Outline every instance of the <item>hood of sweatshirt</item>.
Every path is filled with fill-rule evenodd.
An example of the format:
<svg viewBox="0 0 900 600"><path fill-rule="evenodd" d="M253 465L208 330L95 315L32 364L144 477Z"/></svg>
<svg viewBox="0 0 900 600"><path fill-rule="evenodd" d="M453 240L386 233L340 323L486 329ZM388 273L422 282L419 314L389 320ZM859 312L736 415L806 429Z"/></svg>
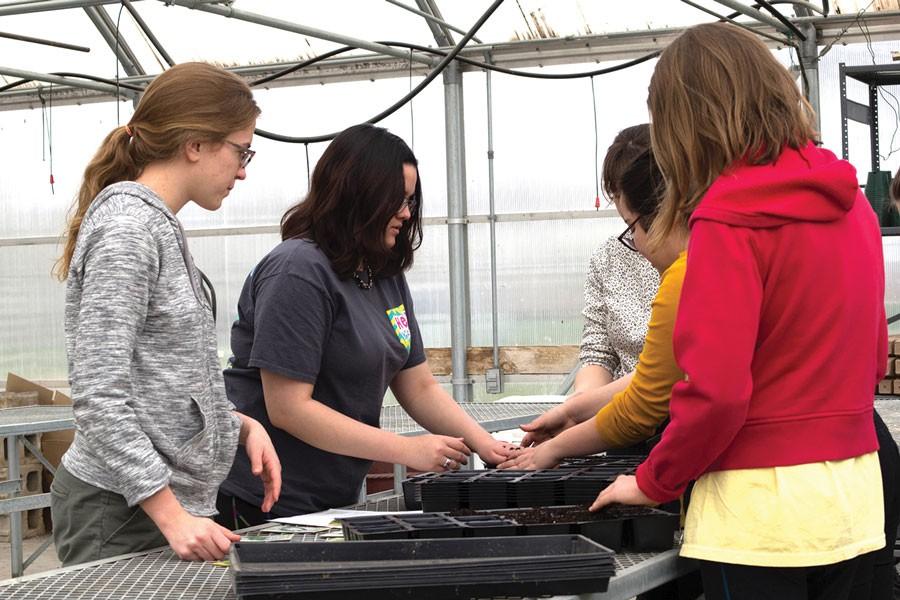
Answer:
<svg viewBox="0 0 900 600"><path fill-rule="evenodd" d="M180 222L160 197L150 188L140 183L132 181L124 181L111 184L102 190L91 203L83 218L83 222L87 222L96 213L111 199L115 197L121 198L125 197L140 201L148 207L156 211L167 221L174 231L179 250L183 257L193 291L198 300L212 310L211 301L203 290L197 271L187 245L185 232Z"/></svg>
<svg viewBox="0 0 900 600"><path fill-rule="evenodd" d="M731 225L752 228L778 227L793 222L831 222L842 218L853 206L860 192L855 169L849 162L839 159L831 152L811 143L801 149L785 148L775 163L764 165L750 165L742 160L727 168L709 188L690 218L690 223L704 219Z"/></svg>

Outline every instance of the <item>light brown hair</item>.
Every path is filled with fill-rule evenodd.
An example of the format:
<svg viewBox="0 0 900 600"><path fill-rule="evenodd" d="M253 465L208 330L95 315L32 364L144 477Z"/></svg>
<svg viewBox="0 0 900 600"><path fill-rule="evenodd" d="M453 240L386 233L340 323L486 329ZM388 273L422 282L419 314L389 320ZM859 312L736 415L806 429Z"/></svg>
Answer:
<svg viewBox="0 0 900 600"><path fill-rule="evenodd" d="M55 273L60 280L66 279L83 217L94 199L103 189L113 183L136 179L148 164L173 158L188 141L223 142L228 134L250 126L260 113L249 86L240 77L213 65L199 62L190 62L174 66L157 77L146 88L128 125L116 128L105 138L84 173L82 182L67 223L64 252L55 265Z"/></svg>
<svg viewBox="0 0 900 600"><path fill-rule="evenodd" d="M666 180L666 196L650 233L650 245L656 245L678 227L687 225L688 219L709 187L726 167L740 159L756 165L773 163L785 147L800 149L816 138L814 113L788 72L756 36L736 26L723 23L711 23L688 28L662 53L651 80L648 101L651 118L651 135L654 154Z"/></svg>

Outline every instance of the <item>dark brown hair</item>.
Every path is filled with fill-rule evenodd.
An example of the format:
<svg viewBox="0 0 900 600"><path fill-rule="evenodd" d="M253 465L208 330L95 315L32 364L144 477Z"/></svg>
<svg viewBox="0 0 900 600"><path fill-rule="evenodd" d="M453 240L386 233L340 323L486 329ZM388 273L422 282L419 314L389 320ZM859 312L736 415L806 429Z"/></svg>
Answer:
<svg viewBox="0 0 900 600"><path fill-rule="evenodd" d="M622 174L638 155L650 147L651 143L649 124L640 124L623 129L616 136L607 150L603 163L601 176L603 191L609 200L613 201L620 194L619 184Z"/></svg>
<svg viewBox="0 0 900 600"><path fill-rule="evenodd" d="M755 165L770 164L778 158L785 147L800 149L816 138L814 113L785 67L779 63L757 36L731 24L709 23L687 29L662 53L651 80L648 101L652 124L651 131L654 154L666 178L666 195L650 236L650 245L657 244L676 228L685 225L708 188L726 167L741 159Z"/></svg>
<svg viewBox="0 0 900 600"><path fill-rule="evenodd" d="M663 195L664 183L662 174L654 158L651 148L650 126L646 123L626 128L619 132L607 152L602 169L602 179L604 191L609 198L618 202L624 202L629 211L642 217L641 223L645 230L649 228L659 208Z"/></svg>
<svg viewBox="0 0 900 600"><path fill-rule="evenodd" d="M136 179L148 164L173 158L188 141L223 142L228 135L251 125L260 113L249 86L238 76L208 63L190 62L174 66L156 77L146 88L128 125L116 128L105 138L85 171L82 183L68 220L64 250L55 267L57 278L66 279L83 217L99 192L112 183Z"/></svg>
<svg viewBox="0 0 900 600"><path fill-rule="evenodd" d="M900 203L900 168L897 172L891 182L889 190L890 199L895 203Z"/></svg>
<svg viewBox="0 0 900 600"><path fill-rule="evenodd" d="M330 260L336 273L345 278L350 277L363 263L382 276L396 275L412 266L414 251L419 248L422 239L421 218L421 178L417 178L416 189L410 204L411 216L404 224L393 248L387 248L384 242L386 228L392 217L400 210L405 198L403 166L407 164L417 167L418 163L413 153L403 140L385 129L368 124L361 124L349 128L338 134L326 149L313 171L309 192L304 200L288 209L281 220L282 240L300 238L314 241Z"/></svg>

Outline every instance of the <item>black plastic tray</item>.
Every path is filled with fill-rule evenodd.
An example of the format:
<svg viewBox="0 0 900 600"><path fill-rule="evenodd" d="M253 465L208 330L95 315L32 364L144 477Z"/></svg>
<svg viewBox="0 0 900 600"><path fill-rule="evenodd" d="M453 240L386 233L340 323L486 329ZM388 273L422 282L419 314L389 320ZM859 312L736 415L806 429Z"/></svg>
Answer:
<svg viewBox="0 0 900 600"><path fill-rule="evenodd" d="M426 473L407 480L403 484L405 505L409 508L420 508L428 512L445 512L463 508L482 509L520 508L568 504L584 504L592 502L602 490L613 482L618 475L634 473L634 460L612 458L605 464L595 464L584 466L531 471L492 470L437 473Z"/></svg>
<svg viewBox="0 0 900 600"><path fill-rule="evenodd" d="M611 551L581 536L564 535L521 538L497 537L470 539L405 540L331 543L271 543L233 544L230 556L235 592L239 598L326 599L351 597L354 592L365 591L367 599L427 597L431 599L500 595L576 594L605 591L614 571Z"/></svg>
<svg viewBox="0 0 900 600"><path fill-rule="evenodd" d="M344 538L353 541L366 540L409 539L580 534L615 551L623 548L639 552L667 550L674 545L674 533L679 524L679 515L645 507L628 507L618 505L597 513L588 513L585 506L555 506L526 509L505 509L481 511L464 509L451 513L424 513L420 515L382 515L341 519Z"/></svg>

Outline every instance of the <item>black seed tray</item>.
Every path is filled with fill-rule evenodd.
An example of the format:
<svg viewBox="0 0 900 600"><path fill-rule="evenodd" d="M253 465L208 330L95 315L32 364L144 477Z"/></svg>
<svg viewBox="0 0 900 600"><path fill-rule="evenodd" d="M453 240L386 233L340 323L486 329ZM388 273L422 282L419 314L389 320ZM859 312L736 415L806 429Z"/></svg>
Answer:
<svg viewBox="0 0 900 600"><path fill-rule="evenodd" d="M635 468L646 460L646 455L592 455L592 456L564 458L560 464L560 468L594 466L611 466L616 467L629 466Z"/></svg>
<svg viewBox="0 0 900 600"><path fill-rule="evenodd" d="M529 471L463 471L420 475L405 482L404 487L407 507L419 507L428 512L442 512L462 508L489 509L544 506L564 504L582 504L592 502L597 494L620 474L633 472L634 468L623 463L620 467L606 466L590 466L578 468Z"/></svg>
<svg viewBox="0 0 900 600"><path fill-rule="evenodd" d="M420 515L388 515L342 519L344 538L350 540L416 539L466 537L580 534L615 551L625 548L637 552L658 551L671 548L679 521L678 515L645 507L614 506L591 514L582 506L550 506L538 508L477 511L466 509L452 513L424 513Z"/></svg>
<svg viewBox="0 0 900 600"><path fill-rule="evenodd" d="M277 544L273 543L234 544L229 555L237 598L250 600L279 599L330 600L351 597L364 590L367 599L420 598L441 599L512 595L519 596L566 595L605 591L614 570L611 551L581 536L563 535L525 538L489 537L476 539L375 541L367 542Z"/></svg>
<svg viewBox="0 0 900 600"><path fill-rule="evenodd" d="M482 515L506 518L519 524L518 535L548 534L568 524L570 533L582 535L616 551L623 549L635 552L650 552L671 549L674 544L674 534L680 523L680 515L648 507L619 505L614 505L592 514L584 505L575 506L566 505L519 510L511 509L480 511L465 510L452 512L450 516L458 519L465 515Z"/></svg>
<svg viewBox="0 0 900 600"><path fill-rule="evenodd" d="M404 497L404 504L407 510L421 510L421 484L425 481L434 478L440 474L433 472L425 472L403 480L402 485L402 489Z"/></svg>
<svg viewBox="0 0 900 600"><path fill-rule="evenodd" d="M519 528L517 523L504 517L485 515L450 517L444 513L424 513L420 515L388 515L373 517L358 517L341 520L344 539L349 540L418 539L502 536L515 536Z"/></svg>

